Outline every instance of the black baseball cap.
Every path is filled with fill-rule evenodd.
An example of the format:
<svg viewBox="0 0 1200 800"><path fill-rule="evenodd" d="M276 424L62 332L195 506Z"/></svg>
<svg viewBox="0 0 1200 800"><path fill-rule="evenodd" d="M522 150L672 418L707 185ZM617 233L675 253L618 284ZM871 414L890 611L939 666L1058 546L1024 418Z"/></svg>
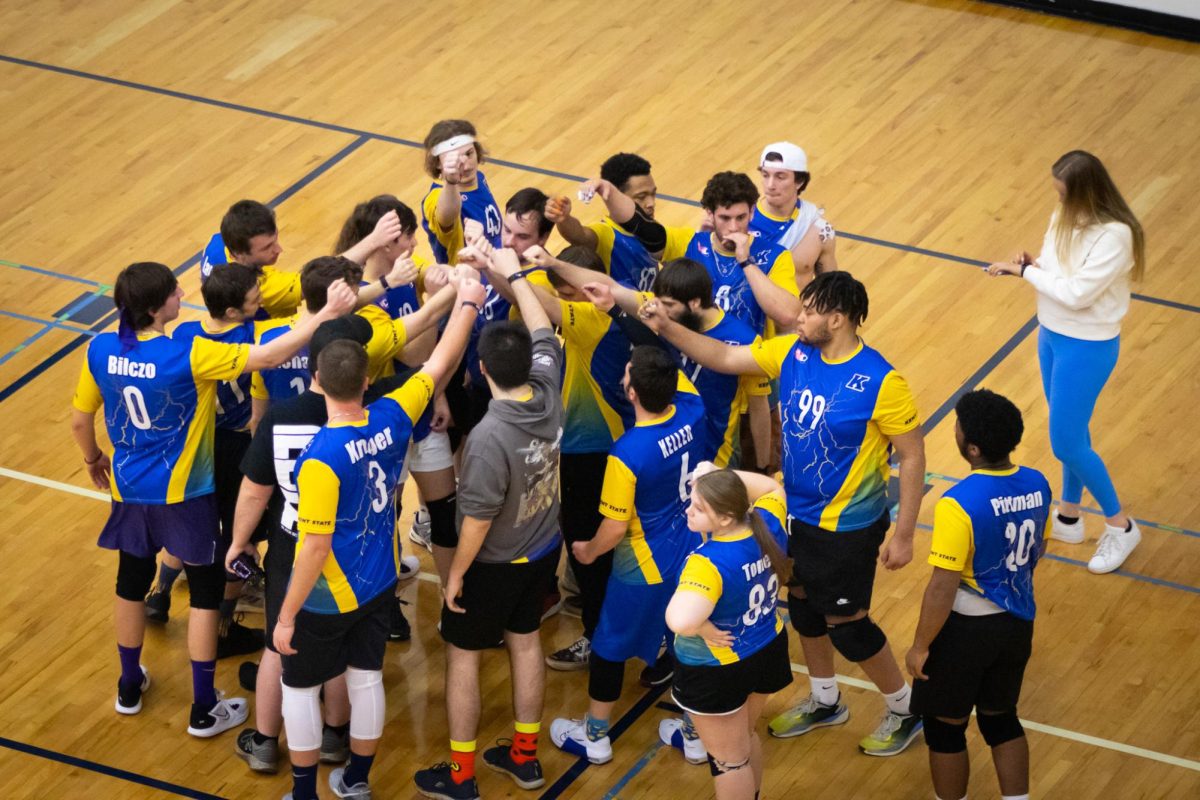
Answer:
<svg viewBox="0 0 1200 800"><path fill-rule="evenodd" d="M337 340L346 339L353 341L365 346L371 339L373 330L371 324L363 317L357 314L350 314L322 323L316 330L309 344L309 368L315 371L318 356L321 350L330 343Z"/></svg>

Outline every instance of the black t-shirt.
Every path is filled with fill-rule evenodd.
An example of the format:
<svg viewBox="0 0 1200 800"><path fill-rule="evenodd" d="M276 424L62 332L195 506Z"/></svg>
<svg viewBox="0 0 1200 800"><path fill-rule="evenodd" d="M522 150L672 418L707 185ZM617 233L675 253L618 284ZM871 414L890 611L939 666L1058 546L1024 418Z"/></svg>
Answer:
<svg viewBox="0 0 1200 800"><path fill-rule="evenodd" d="M309 389L299 396L271 404L258 426L240 466L242 473L255 484L276 487L264 515L269 538L281 532L297 539L298 494L294 473L295 462L311 440L328 420L324 396ZM364 399L367 404L401 386L417 370L409 369L402 373L381 379L369 387Z"/></svg>

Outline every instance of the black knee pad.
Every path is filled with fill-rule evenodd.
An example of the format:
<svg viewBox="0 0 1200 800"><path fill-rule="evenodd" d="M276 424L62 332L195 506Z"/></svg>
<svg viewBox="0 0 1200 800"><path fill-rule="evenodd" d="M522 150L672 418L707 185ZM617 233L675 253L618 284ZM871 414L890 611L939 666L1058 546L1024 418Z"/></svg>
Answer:
<svg viewBox="0 0 1200 800"><path fill-rule="evenodd" d="M154 558L141 558L119 550L118 572L116 582L116 596L122 599L134 602L142 602L152 586L156 570L156 563Z"/></svg>
<svg viewBox="0 0 1200 800"><path fill-rule="evenodd" d="M1014 710L1012 710L999 714L987 714L981 712L977 714L978 726L985 741L989 747L996 747L1007 742L1024 736L1024 730Z"/></svg>
<svg viewBox="0 0 1200 800"><path fill-rule="evenodd" d="M196 565L184 564L184 570L188 578L189 590L189 604L191 608L202 610L218 610L224 597L225 585L225 574L224 565L220 562L202 566Z"/></svg>
<svg viewBox="0 0 1200 800"><path fill-rule="evenodd" d="M943 721L933 716L922 716L923 730L926 743L930 751L938 753L951 754L963 752L966 748L966 740L965 731L968 723L951 723Z"/></svg>
<svg viewBox="0 0 1200 800"><path fill-rule="evenodd" d="M601 702L614 702L619 699L622 692L625 663L621 662L610 661L599 657L594 651L590 654L589 663L589 683L588 692L591 699Z"/></svg>
<svg viewBox="0 0 1200 800"><path fill-rule="evenodd" d="M455 526L456 522L456 494L453 493L445 498L427 501L426 505L430 518L430 539L432 544L441 547L452 549L457 547L458 541L458 534Z"/></svg>
<svg viewBox="0 0 1200 800"><path fill-rule="evenodd" d="M799 598L789 593L788 598L788 607L790 620L794 628L801 636L813 638L824 636L829 632L825 617L814 609L806 598Z"/></svg>
<svg viewBox="0 0 1200 800"><path fill-rule="evenodd" d="M708 754L707 759L712 777L716 778L724 774L736 771L744 768L749 765L749 758L739 763L724 762L713 758L711 754Z"/></svg>
<svg viewBox="0 0 1200 800"><path fill-rule="evenodd" d="M833 646L843 657L852 662L862 662L879 653L887 643L885 634L868 616L853 621L829 626L829 633Z"/></svg>

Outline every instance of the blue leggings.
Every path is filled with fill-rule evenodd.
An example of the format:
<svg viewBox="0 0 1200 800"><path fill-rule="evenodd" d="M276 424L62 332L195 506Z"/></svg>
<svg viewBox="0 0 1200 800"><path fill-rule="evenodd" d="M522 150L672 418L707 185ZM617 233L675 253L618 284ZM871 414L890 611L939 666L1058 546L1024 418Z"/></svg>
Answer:
<svg viewBox="0 0 1200 800"><path fill-rule="evenodd" d="M1119 336L1106 341L1083 340L1056 333L1042 327L1039 332L1038 351L1043 386L1049 407L1050 440L1054 455L1063 465L1062 502L1080 503L1085 486L1108 518L1121 512L1121 505L1105 464L1092 447L1089 430L1089 423L1099 395L1115 367L1119 352Z"/></svg>

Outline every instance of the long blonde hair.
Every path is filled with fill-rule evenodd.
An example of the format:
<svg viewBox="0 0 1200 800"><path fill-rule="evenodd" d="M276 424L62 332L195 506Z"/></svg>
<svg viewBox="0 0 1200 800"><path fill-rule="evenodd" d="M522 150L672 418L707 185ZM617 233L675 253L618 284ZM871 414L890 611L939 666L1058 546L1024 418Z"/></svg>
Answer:
<svg viewBox="0 0 1200 800"><path fill-rule="evenodd" d="M1091 225L1117 221L1128 226L1132 235L1134 263L1132 278L1137 282L1143 277L1145 266L1145 243L1143 228L1115 185L1105 167L1097 157L1085 151L1073 150L1060 157L1052 167L1052 175L1065 184L1066 192L1057 212L1054 226L1056 253L1061 264L1068 265L1076 235L1080 230Z"/></svg>

